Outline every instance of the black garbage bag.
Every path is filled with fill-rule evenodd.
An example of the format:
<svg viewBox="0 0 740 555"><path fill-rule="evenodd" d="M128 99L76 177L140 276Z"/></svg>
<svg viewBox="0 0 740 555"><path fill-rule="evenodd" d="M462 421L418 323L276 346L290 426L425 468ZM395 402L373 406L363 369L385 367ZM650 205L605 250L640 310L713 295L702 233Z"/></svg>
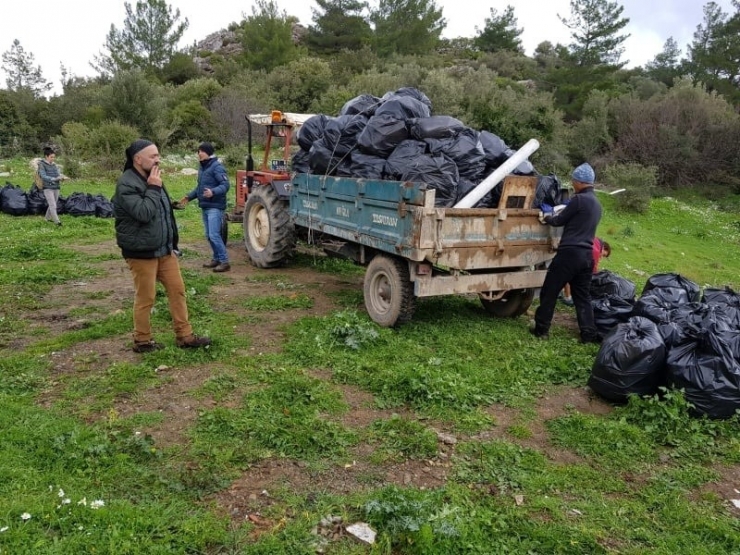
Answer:
<svg viewBox="0 0 740 555"><path fill-rule="evenodd" d="M426 142L412 139L407 139L398 144L391 154L388 156L385 168L385 173L389 179L398 180L410 166L412 166L418 157L427 153L427 146Z"/></svg>
<svg viewBox="0 0 740 555"><path fill-rule="evenodd" d="M718 306L723 307L727 314L729 319L734 327L740 328L740 295L730 288L726 287L722 289L710 288L705 289L703 295L703 301L710 306Z"/></svg>
<svg viewBox="0 0 740 555"><path fill-rule="evenodd" d="M740 407L740 364L737 359L738 347L740 343L740 332L717 329L714 325L669 350L666 362L667 380L668 384L677 389L683 389L686 400L693 405L695 413L713 418L730 418Z"/></svg>
<svg viewBox="0 0 740 555"><path fill-rule="evenodd" d="M410 97L421 102L428 107L431 114L432 107L432 103L426 94L415 88L411 87L403 87L393 92L388 92L383 96L382 100L386 101L397 96L403 96Z"/></svg>
<svg viewBox="0 0 740 555"><path fill-rule="evenodd" d="M667 322L671 321L671 314L673 310L689 302L688 294L685 289L676 287L662 287L651 290L644 294L636 301L633 311L633 315L646 317L655 323Z"/></svg>
<svg viewBox="0 0 740 555"><path fill-rule="evenodd" d="M329 119L326 124L322 141L329 148L333 150L334 155L343 155L348 153L357 146L357 138L364 129L367 123L367 119L364 115L347 115Z"/></svg>
<svg viewBox="0 0 740 555"><path fill-rule="evenodd" d="M307 173L310 171L309 152L302 149L299 149L293 156L291 162L291 170L295 172L302 173Z"/></svg>
<svg viewBox="0 0 740 555"><path fill-rule="evenodd" d="M348 115L361 114L369 118L374 114L376 109L382 102L380 98L369 94L362 94L346 102L340 110L339 115Z"/></svg>
<svg viewBox="0 0 740 555"><path fill-rule="evenodd" d="M437 139L449 138L453 137L458 133L464 130L467 127L459 120L450 116L432 116L425 118L421 118L410 120L409 125L411 136L418 140L422 140L430 138Z"/></svg>
<svg viewBox="0 0 740 555"><path fill-rule="evenodd" d="M608 270L602 270L592 275L590 291L592 299L607 296L615 296L634 304L636 291L636 286L633 282L614 273Z"/></svg>
<svg viewBox="0 0 740 555"><path fill-rule="evenodd" d="M479 133L471 128L465 128L454 137L443 139L426 139L425 141L429 146L429 152L435 155L443 154L456 163L460 177L475 182L483 181L486 166L485 153L478 137Z"/></svg>
<svg viewBox="0 0 740 555"><path fill-rule="evenodd" d="M642 294L647 292L656 288L680 288L686 291L688 298L688 302L698 302L701 297L701 289L696 283L676 273L665 273L661 274L655 274L648 279L643 289Z"/></svg>
<svg viewBox="0 0 740 555"><path fill-rule="evenodd" d="M699 331L707 329L713 325L716 325L716 329L728 330L737 329L737 315L734 309L725 305L704 303L694 302L696 303L688 303L672 310L670 314L670 320L679 324L683 327Z"/></svg>
<svg viewBox="0 0 740 555"><path fill-rule="evenodd" d="M597 329L601 335L605 335L621 323L627 322L631 316L633 311L633 307L632 303L617 296L610 295L592 299L591 301L594 315L594 322Z"/></svg>
<svg viewBox="0 0 740 555"><path fill-rule="evenodd" d="M509 157L506 153L509 148L503 140L498 136L488 131L481 131L479 137L482 146L485 154L485 159L487 166L486 170L488 175L506 161Z"/></svg>
<svg viewBox="0 0 740 555"><path fill-rule="evenodd" d="M662 338L655 324L646 318L634 317L619 325L604 339L594 362L588 384L596 393L609 400L617 402L625 402L630 395L653 395L664 382L664 367L666 359L666 349Z"/></svg>
<svg viewBox="0 0 740 555"><path fill-rule="evenodd" d="M351 159L350 171L354 177L372 179L386 179L385 173L386 161L385 159L377 156L363 153L358 150L353 150L350 155Z"/></svg>
<svg viewBox="0 0 740 555"><path fill-rule="evenodd" d="M482 197L472 208L497 208L501 193L501 188L497 185ZM456 204L460 201L478 185L471 181L461 178L458 183L457 192L457 197L454 204Z"/></svg>
<svg viewBox="0 0 740 555"><path fill-rule="evenodd" d="M57 200L57 213L58 215L67 214L66 204L67 198L60 195Z"/></svg>
<svg viewBox="0 0 740 555"><path fill-rule="evenodd" d="M43 191L32 185L27 194L28 210L28 214L33 215L40 215L45 214L48 208L48 204L44 195Z"/></svg>
<svg viewBox="0 0 740 555"><path fill-rule="evenodd" d="M396 118L390 114L379 114L375 113L368 121L364 129L358 137L358 146L364 153L379 156L385 158L392 153L398 144L409 138L409 132L405 120Z"/></svg>
<svg viewBox="0 0 740 555"><path fill-rule="evenodd" d="M66 200L65 205L66 213L75 217L84 216L96 216L96 202L92 195L79 192L72 193Z"/></svg>
<svg viewBox="0 0 740 555"><path fill-rule="evenodd" d="M667 350L686 341L694 331L683 323L673 321L657 323L656 326L664 341Z"/></svg>
<svg viewBox="0 0 740 555"><path fill-rule="evenodd" d="M0 210L4 213L15 216L28 215L28 200L27 195L21 187L6 182L6 185L0 189Z"/></svg>
<svg viewBox="0 0 740 555"><path fill-rule="evenodd" d="M314 143L323 137L325 128L329 117L323 114L318 114L308 118L300 128L297 135L297 142L303 150L308 151Z"/></svg>
<svg viewBox="0 0 740 555"><path fill-rule="evenodd" d="M556 206L562 203L562 186L559 179L553 174L548 175L543 175L538 177L535 198L532 205L533 208L539 208L543 203L552 206Z"/></svg>
<svg viewBox="0 0 740 555"><path fill-rule="evenodd" d="M376 110L374 116L389 115L401 120L411 120L417 118L426 118L431 116L430 108L423 102L412 96L392 95L381 104Z"/></svg>
<svg viewBox="0 0 740 555"><path fill-rule="evenodd" d="M95 213L96 217L103 218L112 218L114 215L114 208L112 202L108 200L105 196L101 194L93 195L93 200L95 204Z"/></svg>
<svg viewBox="0 0 740 555"><path fill-rule="evenodd" d="M345 158L349 162L351 159L349 153L343 154L338 154L321 139L313 144L309 152L309 164L311 173L322 175L336 175L337 169Z"/></svg>
<svg viewBox="0 0 740 555"><path fill-rule="evenodd" d="M431 188L436 189L435 200L435 206L440 207L452 206L457 198L457 185L459 178L457 167L452 160L443 155L435 156L425 154L418 156L414 162L401 176L401 180L406 181L426 183Z"/></svg>

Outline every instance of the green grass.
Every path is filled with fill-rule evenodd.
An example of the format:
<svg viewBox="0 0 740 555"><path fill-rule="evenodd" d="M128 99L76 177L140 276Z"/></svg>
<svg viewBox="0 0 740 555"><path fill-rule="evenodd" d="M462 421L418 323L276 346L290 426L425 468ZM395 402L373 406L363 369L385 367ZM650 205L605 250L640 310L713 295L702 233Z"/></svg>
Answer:
<svg viewBox="0 0 740 555"><path fill-rule="evenodd" d="M713 421L692 417L681 393L669 391L605 411L556 403L560 394L586 385L598 347L578 344L573 330L555 324L548 342L534 341L527 332L528 318L496 320L487 315L475 296L420 299L413 321L398 329L379 328L364 313L361 289L362 267L302 249L286 268L272 271L251 268L246 279L233 283L228 303L218 295L234 276L199 271L203 240L199 209L178 211L188 305L195 331L218 339L211 349L191 352L175 348L165 293L159 288L151 321L164 350L133 358L130 352L131 302L104 285L113 262L120 261L111 220L63 217L63 228L48 227L41 217L0 218L0 523L0 553L153 553L314 554L319 543L311 530L327 515L340 515L346 523L366 521L379 533L372 550L344 537L325 545L328 555L389 554L740 554L740 523L728 500L740 462L740 428L737 420ZM702 285L740 287L740 202L733 197L712 203L695 196L655 199L647 215L617 213L615 197L600 196L606 212L598 233L612 244L614 254L601 265L635 282L639 292L650 275L675 271ZM63 195L75 191L113 195L114 175L65 182ZM195 179L176 173L186 162L167 159L165 183L174 199L191 190ZM334 311L317 314L314 293L328 280ZM28 161L13 160L13 182L30 187ZM284 340L265 355L252 348L262 332ZM424 470L445 469L439 487L421 486ZM441 444L434 429L456 436L457 444ZM260 527L244 516L258 514L268 523ZM51 313L66 315L71 321L46 320ZM233 225L231 243L238 246L240 231ZM254 500L238 488L258 488ZM96 283L94 292L77 285ZM542 411L546 399L555 412Z"/></svg>

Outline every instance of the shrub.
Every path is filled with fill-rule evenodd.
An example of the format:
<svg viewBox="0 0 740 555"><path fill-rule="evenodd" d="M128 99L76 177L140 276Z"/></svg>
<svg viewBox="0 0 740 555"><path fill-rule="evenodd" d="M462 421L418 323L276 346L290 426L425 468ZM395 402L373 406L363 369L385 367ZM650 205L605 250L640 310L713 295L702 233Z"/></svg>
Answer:
<svg viewBox="0 0 740 555"><path fill-rule="evenodd" d="M650 201L657 184L658 171L656 166L645 167L637 163L628 163L622 164L618 163L607 166L604 173L607 183L615 187L627 189L625 191L617 195L617 208L624 211L642 213L646 212L650 206Z"/></svg>

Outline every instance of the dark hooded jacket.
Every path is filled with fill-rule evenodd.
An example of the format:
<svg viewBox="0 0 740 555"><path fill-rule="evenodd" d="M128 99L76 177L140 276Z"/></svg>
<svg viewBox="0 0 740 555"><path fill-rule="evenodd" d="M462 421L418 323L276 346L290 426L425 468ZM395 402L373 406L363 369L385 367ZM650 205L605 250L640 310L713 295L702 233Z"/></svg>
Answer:
<svg viewBox="0 0 740 555"><path fill-rule="evenodd" d="M148 259L164 256L176 250L178 245L178 233L171 200L164 186L160 187L148 185L145 177L132 168L125 170L118 180L113 198L116 236L117 244L121 248L124 258Z"/></svg>

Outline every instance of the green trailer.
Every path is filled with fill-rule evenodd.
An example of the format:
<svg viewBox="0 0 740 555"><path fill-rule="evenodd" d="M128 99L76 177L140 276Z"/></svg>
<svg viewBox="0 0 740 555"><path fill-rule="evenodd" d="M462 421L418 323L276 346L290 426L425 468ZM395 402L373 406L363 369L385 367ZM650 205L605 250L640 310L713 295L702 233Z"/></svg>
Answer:
<svg viewBox="0 0 740 555"><path fill-rule="evenodd" d="M382 326L395 326L411 320L416 298L452 294L477 294L487 312L500 317L517 317L529 308L535 292L543 283L547 266L558 246L561 230L541 224L538 219L539 210L532 208L538 178L512 175L505 177L499 208L493 209L435 207L435 191L422 183L335 177L296 173L288 186L280 191L255 189L248 202L244 220L245 243L252 262L259 267L278 267L289 259L298 237L322 239L324 248L332 253L347 257L366 267L364 282L365 307L372 320Z"/></svg>

